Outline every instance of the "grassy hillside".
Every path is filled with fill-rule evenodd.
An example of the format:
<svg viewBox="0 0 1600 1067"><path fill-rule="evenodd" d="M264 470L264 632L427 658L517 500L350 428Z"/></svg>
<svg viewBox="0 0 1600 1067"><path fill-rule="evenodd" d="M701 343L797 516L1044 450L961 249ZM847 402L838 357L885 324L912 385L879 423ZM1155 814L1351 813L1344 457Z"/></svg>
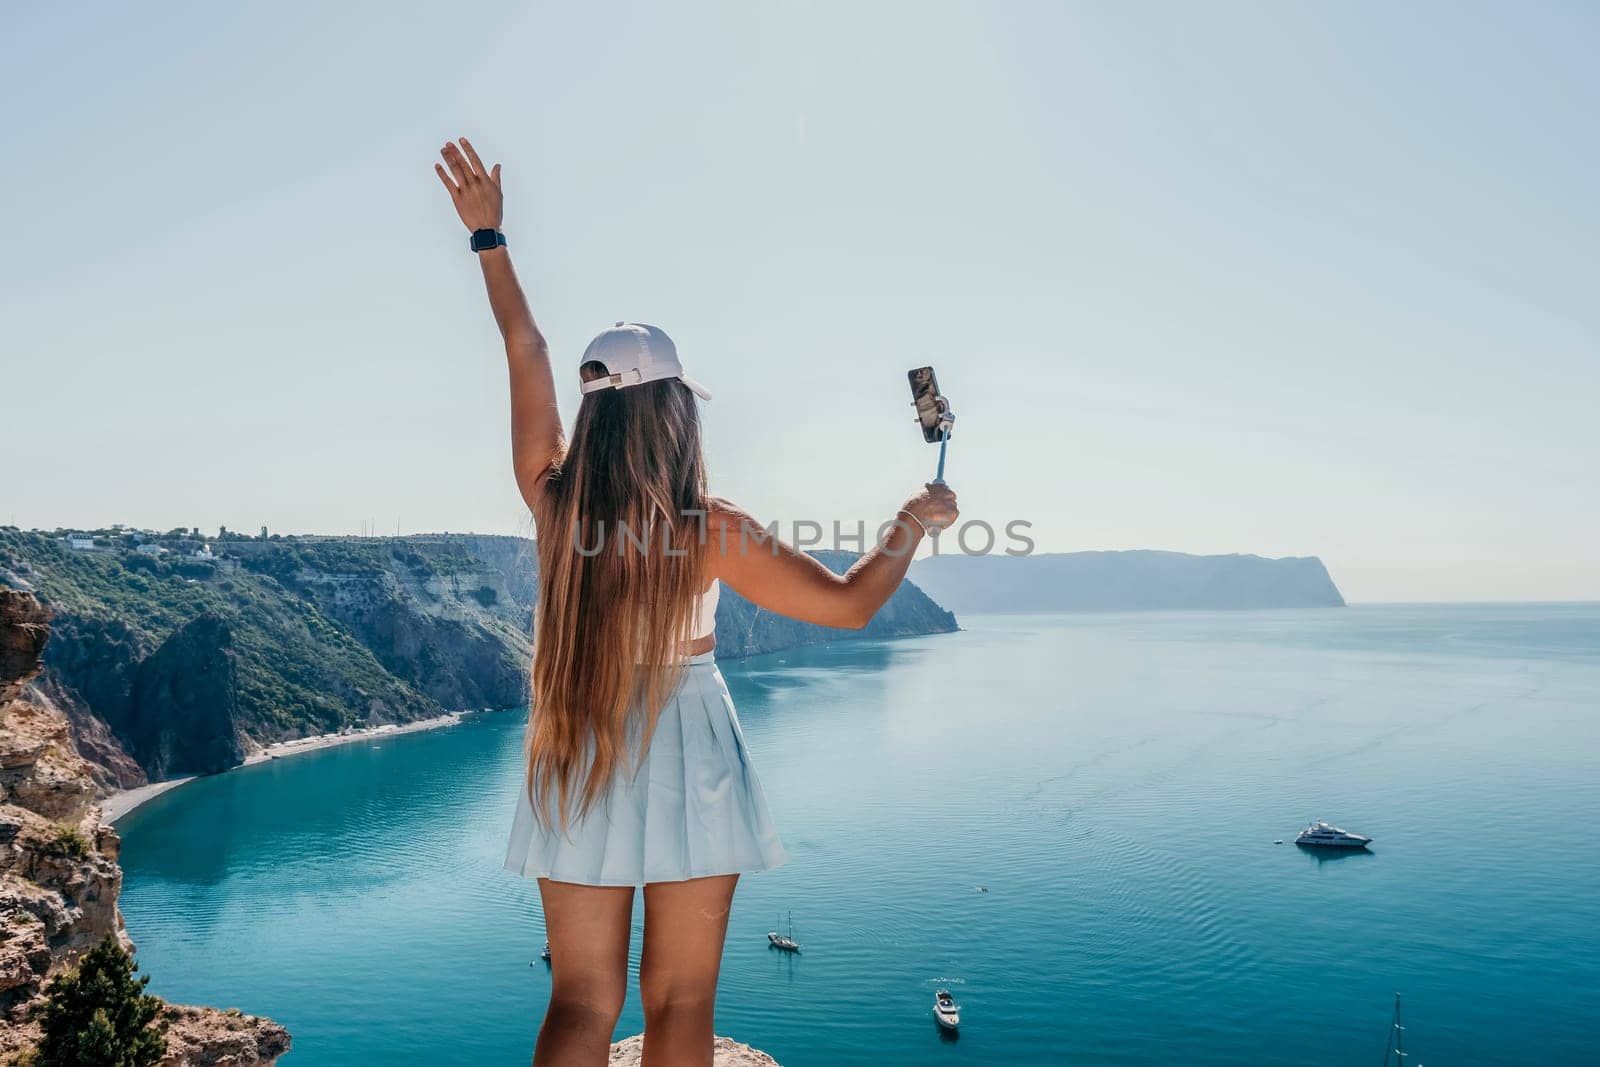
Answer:
<svg viewBox="0 0 1600 1067"><path fill-rule="evenodd" d="M243 758L249 744L320 733L367 722L402 722L441 713L441 705L386 668L368 646L317 603L274 577L232 562L176 557L160 559L129 551L80 551L40 534L0 530L0 583L32 590L53 611L55 636L46 650L47 677L76 723L99 719L137 762L160 774L222 769L215 758L191 764L181 754L152 768L149 747L162 710L140 706L140 672L154 661L182 682L184 661L162 663L153 657L196 620L215 619L226 624L206 634L216 649L179 644L193 660L217 655L230 673L231 705L209 709L214 721L202 731L207 747L217 734L236 739L220 756L226 766Z"/></svg>

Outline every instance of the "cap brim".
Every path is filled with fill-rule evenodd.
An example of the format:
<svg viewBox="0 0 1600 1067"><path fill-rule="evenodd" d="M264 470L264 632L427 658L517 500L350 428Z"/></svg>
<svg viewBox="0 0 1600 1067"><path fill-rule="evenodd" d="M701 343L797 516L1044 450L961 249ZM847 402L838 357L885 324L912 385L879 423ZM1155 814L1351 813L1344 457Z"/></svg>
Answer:
<svg viewBox="0 0 1600 1067"><path fill-rule="evenodd" d="M680 376L679 379L685 385L703 401L710 401L713 395L704 386L692 379L686 376Z"/></svg>

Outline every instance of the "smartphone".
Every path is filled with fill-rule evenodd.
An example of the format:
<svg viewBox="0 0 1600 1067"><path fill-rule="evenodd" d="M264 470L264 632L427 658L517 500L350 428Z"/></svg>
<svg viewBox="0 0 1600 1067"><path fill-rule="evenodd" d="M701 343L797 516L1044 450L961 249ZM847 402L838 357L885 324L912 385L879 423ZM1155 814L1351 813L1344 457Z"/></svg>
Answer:
<svg viewBox="0 0 1600 1067"><path fill-rule="evenodd" d="M939 392L936 377L932 366L914 368L907 373L918 420L926 441L930 443L940 442L946 431L941 431L941 416L949 405Z"/></svg>

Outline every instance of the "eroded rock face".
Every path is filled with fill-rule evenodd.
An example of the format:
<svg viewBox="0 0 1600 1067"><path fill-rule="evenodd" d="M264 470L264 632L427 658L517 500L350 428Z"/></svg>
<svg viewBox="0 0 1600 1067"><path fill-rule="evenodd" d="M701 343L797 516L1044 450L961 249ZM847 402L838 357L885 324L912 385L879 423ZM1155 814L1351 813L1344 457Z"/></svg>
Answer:
<svg viewBox="0 0 1600 1067"><path fill-rule="evenodd" d="M726 1037L719 1036L714 1039L714 1052L713 1067L781 1067L772 1057L759 1050ZM613 1044L610 1051L609 1067L641 1067L644 1041L642 1033Z"/></svg>
<svg viewBox="0 0 1600 1067"><path fill-rule="evenodd" d="M96 794L87 762L77 754L66 720L35 705L18 700L3 703L7 713L0 721L0 803L18 806L49 820L76 825L88 815Z"/></svg>
<svg viewBox="0 0 1600 1067"><path fill-rule="evenodd" d="M32 596L12 590L0 590L0 704L8 703L20 695L22 685L39 673L42 653L49 637L48 616L46 609Z"/></svg>
<svg viewBox="0 0 1600 1067"><path fill-rule="evenodd" d="M92 767L77 751L67 719L55 707L23 700L24 685L37 674L48 634L47 612L31 594L0 589L0 1065L36 1044L39 1034L37 1019L48 981L109 934L130 950L117 905L121 880L118 835L100 819ZM289 1048L288 1032L268 1020L213 1009L168 1007L159 1019L169 1044L165 1066L271 1064Z"/></svg>
<svg viewBox="0 0 1600 1067"><path fill-rule="evenodd" d="M62 711L70 722L79 751L96 766L97 781L103 790L137 787L149 780L116 730L130 718L132 689L140 665L155 649L156 643L118 619L101 615L68 613L52 617L44 672L30 686L38 701Z"/></svg>
<svg viewBox="0 0 1600 1067"><path fill-rule="evenodd" d="M132 689L132 710L126 734L134 740L134 754L151 778L158 780L172 775L215 773L240 764L249 749L240 722L238 687L232 631L224 619L212 614L202 615L178 628L138 669Z"/></svg>
<svg viewBox="0 0 1600 1067"><path fill-rule="evenodd" d="M59 676L47 669L28 688L30 699L46 709L58 711L65 717L71 729L75 746L88 762L101 796L119 790L135 788L149 783L147 775L106 722L94 715L81 697L63 684Z"/></svg>
<svg viewBox="0 0 1600 1067"><path fill-rule="evenodd" d="M41 655L48 637L47 612L32 595L0 589L0 795L0 1023L0 1054L32 1042L30 1022L49 976L108 934L122 937L116 905L121 875L116 863L115 833L99 825L88 764L75 752L66 720L20 698L25 684L39 672Z"/></svg>
<svg viewBox="0 0 1600 1067"><path fill-rule="evenodd" d="M234 1010L168 1006L158 1020L168 1044L167 1054L160 1062L160 1067L245 1067L249 1065L272 1064L290 1049L290 1035L284 1027L267 1019L242 1014Z"/></svg>
<svg viewBox="0 0 1600 1067"><path fill-rule="evenodd" d="M51 637L45 656L46 673L41 680L64 709L79 708L87 710L114 729L131 715L131 691L141 663L156 650L157 642L117 617L89 612L67 612L52 618L50 625Z"/></svg>

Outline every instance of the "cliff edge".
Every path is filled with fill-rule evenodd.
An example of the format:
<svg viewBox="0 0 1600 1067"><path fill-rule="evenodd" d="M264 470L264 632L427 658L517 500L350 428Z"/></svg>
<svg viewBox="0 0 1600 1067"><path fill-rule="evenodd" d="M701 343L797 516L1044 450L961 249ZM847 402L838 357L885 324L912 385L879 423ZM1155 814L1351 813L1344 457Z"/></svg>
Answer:
<svg viewBox="0 0 1600 1067"><path fill-rule="evenodd" d="M117 904L121 885L118 834L99 817L96 771L77 751L67 719L42 695L28 690L28 683L40 672L43 652L50 635L48 612L31 594L0 588L0 1064L11 1064L36 1044L47 982L110 934L131 951ZM217 1009L165 1006L157 1022L169 1045L161 1067L273 1064L290 1047L288 1031L269 1020Z"/></svg>
<svg viewBox="0 0 1600 1067"><path fill-rule="evenodd" d="M781 1067L772 1057L748 1045L740 1043L728 1037L715 1037L713 1067ZM613 1044L610 1051L609 1067L641 1067L643 1048L643 1035L637 1035Z"/></svg>

